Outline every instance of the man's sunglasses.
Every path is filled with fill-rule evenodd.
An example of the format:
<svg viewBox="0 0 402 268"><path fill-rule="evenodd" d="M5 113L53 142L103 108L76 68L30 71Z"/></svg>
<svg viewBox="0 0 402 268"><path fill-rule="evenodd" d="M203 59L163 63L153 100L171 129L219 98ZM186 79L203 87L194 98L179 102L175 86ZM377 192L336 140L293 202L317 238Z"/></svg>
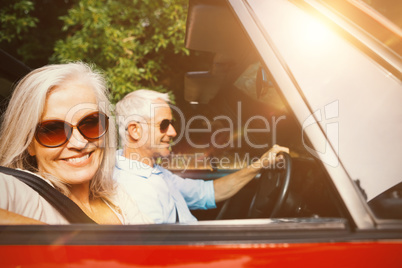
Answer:
<svg viewBox="0 0 402 268"><path fill-rule="evenodd" d="M169 126L173 124L173 120L165 119L163 120L159 123L159 128L161 133L166 133L169 127Z"/></svg>
<svg viewBox="0 0 402 268"><path fill-rule="evenodd" d="M173 120L165 119L163 119L160 123L156 123L152 125L159 126L160 132L162 133L166 133L170 125L173 125ZM138 123L143 123L151 125L153 124L149 122L143 122L135 121Z"/></svg>
<svg viewBox="0 0 402 268"><path fill-rule="evenodd" d="M74 127L76 127L83 137L89 140L93 140L98 139L104 135L107 132L109 123L108 122L109 119L107 115L99 111L88 114L80 119L76 126L62 120L47 120L39 123L36 129L35 136L36 140L42 145L46 147L57 147L61 146L67 142L71 137Z"/></svg>

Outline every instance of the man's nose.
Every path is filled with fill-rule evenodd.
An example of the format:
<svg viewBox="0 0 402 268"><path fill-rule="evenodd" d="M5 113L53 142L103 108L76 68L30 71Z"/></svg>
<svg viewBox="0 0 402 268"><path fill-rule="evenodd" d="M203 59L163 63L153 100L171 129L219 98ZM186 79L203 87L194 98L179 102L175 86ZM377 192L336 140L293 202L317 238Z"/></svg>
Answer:
<svg viewBox="0 0 402 268"><path fill-rule="evenodd" d="M166 133L167 136L171 137L175 137L177 134L177 133L175 129L172 124L170 124Z"/></svg>

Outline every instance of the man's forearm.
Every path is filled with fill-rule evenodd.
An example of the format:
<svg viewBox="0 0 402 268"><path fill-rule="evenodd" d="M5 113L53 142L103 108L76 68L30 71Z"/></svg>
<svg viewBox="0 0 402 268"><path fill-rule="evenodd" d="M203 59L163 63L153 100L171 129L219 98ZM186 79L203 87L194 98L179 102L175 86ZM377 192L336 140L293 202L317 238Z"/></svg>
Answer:
<svg viewBox="0 0 402 268"><path fill-rule="evenodd" d="M215 202L223 201L233 196L234 195L249 182L257 175L260 169L250 166L242 169L236 172L215 180L214 182L215 198Z"/></svg>
<svg viewBox="0 0 402 268"><path fill-rule="evenodd" d="M215 202L223 201L233 196L259 173L261 169L269 167L275 164L276 159L276 155L280 152L285 152L289 153L289 149L285 147L275 145L269 150L259 159L245 168L224 177L218 179L214 181L215 198Z"/></svg>

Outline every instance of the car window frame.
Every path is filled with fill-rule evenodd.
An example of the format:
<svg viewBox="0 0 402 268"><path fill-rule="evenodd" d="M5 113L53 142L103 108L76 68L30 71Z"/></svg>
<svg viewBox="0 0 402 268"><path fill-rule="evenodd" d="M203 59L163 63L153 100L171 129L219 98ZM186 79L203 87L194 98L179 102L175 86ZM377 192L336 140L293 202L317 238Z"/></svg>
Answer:
<svg viewBox="0 0 402 268"><path fill-rule="evenodd" d="M238 20L243 23L239 23L244 27L244 31L252 41L263 60L267 71L271 74L274 82L283 94L293 111L295 117L302 121L309 116L313 114L313 109L309 106L297 81L289 69L286 63L275 46L269 34L265 31L247 0L235 1L237 0L229 0L232 9ZM352 181L341 163L337 168L325 166L353 219L358 229L365 230L380 228L388 228L392 229L401 227L400 220L394 219L380 219L376 217L367 204L365 199L357 185ZM326 139L325 130L318 126L312 127L306 132L307 136L318 137L322 139ZM294 3L300 1L292 1L291 5L294 5L306 12L310 12L309 10L305 10L305 6ZM336 157L335 151L331 145L328 151L329 157ZM319 125L318 121L315 117L315 124ZM321 159L323 163L326 159ZM314 1L306 1L310 3Z"/></svg>

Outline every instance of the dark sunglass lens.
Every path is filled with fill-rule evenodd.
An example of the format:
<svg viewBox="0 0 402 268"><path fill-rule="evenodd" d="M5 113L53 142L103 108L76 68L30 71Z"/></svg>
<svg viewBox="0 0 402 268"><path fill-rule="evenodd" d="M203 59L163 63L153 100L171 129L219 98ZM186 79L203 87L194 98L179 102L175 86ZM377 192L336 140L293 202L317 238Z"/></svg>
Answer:
<svg viewBox="0 0 402 268"><path fill-rule="evenodd" d="M86 137L90 139L96 139L101 137L107 131L108 123L108 119L106 115L102 113L93 113L83 118L80 122L78 126L79 129L82 134Z"/></svg>
<svg viewBox="0 0 402 268"><path fill-rule="evenodd" d="M70 130L70 127L63 122L61 121L50 121L46 122L43 122L39 127L36 134L36 139L37 137L38 142L45 146L51 146L49 147L58 146L64 143L68 138Z"/></svg>
<svg viewBox="0 0 402 268"><path fill-rule="evenodd" d="M167 131L171 123L171 121L167 119L164 119L160 124L160 131L163 133Z"/></svg>

